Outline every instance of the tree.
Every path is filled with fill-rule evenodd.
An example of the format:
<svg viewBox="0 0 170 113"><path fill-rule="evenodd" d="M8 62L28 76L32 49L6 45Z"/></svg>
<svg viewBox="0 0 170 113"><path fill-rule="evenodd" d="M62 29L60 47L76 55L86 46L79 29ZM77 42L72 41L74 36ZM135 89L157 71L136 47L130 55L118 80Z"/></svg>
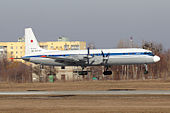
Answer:
<svg viewBox="0 0 170 113"><path fill-rule="evenodd" d="M32 80L31 67L25 64L20 62L16 62L12 61L12 62L7 60L7 58L3 57L5 58L1 58L0 61L0 81L5 82L32 82Z"/></svg>

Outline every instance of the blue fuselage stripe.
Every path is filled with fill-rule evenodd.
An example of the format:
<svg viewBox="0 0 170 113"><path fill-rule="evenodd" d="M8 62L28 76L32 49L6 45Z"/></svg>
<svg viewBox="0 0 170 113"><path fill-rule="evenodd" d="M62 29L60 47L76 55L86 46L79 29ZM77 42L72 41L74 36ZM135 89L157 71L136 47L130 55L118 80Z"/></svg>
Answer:
<svg viewBox="0 0 170 113"><path fill-rule="evenodd" d="M106 55L112 56L121 55L141 55L154 56L152 52L133 52L129 53L106 53L103 55L107 56ZM47 56L54 57L60 57L71 56L80 55L84 55L84 56L88 54L62 54L60 55L40 55L30 56L26 56L23 58L37 57ZM104 56L100 53L96 53L94 54L90 54L88 55L95 56Z"/></svg>

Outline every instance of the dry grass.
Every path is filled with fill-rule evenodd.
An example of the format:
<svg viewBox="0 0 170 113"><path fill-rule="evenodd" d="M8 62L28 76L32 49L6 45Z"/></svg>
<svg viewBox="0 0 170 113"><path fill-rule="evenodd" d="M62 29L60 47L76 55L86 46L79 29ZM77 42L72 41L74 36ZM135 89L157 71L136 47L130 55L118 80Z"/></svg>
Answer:
<svg viewBox="0 0 170 113"><path fill-rule="evenodd" d="M132 81L85 81L67 82L61 82L61 81L53 83L9 83L1 83L0 86L0 91L20 91L33 90L37 90L54 91L58 91L69 90L67 91L74 90L102 90L119 89L128 89L145 90L170 90L170 83L169 81L157 80L138 81L136 81L130 80Z"/></svg>

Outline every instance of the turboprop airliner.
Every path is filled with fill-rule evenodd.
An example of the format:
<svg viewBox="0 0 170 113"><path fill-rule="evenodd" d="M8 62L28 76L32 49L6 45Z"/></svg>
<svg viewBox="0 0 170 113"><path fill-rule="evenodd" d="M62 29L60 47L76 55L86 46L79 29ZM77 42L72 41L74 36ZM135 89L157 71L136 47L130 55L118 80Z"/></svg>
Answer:
<svg viewBox="0 0 170 113"><path fill-rule="evenodd" d="M152 51L140 48L133 48L113 49L95 49L79 50L61 50L63 51L55 50L46 50L41 48L32 30L32 28L26 28L25 31L25 56L20 59L22 59L36 64L54 66L62 66L60 67L67 66L81 66L83 72L84 67L91 66L104 66L105 68L103 73L104 75L108 75L112 74L112 71L109 71L108 68L113 65L123 65L140 64L144 64L146 73L148 72L147 69L147 64L158 62L160 59L160 57L153 54Z"/></svg>

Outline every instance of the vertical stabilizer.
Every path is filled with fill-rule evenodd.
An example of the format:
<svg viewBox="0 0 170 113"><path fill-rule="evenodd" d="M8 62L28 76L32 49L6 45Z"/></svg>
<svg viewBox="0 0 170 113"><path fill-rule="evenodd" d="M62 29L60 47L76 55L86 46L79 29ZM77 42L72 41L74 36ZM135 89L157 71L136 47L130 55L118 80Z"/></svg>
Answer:
<svg viewBox="0 0 170 113"><path fill-rule="evenodd" d="M26 28L25 31L25 55L29 55L34 54L37 52L40 52L44 49L40 48L40 47L38 42L32 30L32 28Z"/></svg>

